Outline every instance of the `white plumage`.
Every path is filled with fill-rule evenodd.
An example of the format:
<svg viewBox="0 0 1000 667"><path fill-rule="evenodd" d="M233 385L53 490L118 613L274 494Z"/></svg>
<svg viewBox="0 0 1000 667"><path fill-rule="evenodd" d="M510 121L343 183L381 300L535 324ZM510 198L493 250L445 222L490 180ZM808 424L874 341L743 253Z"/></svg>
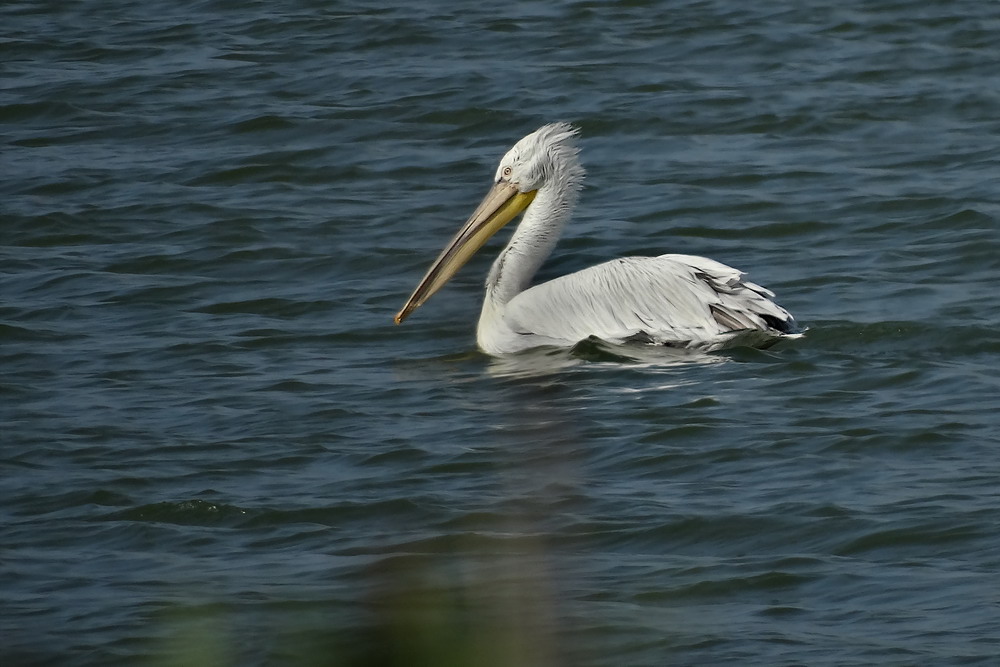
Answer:
<svg viewBox="0 0 1000 667"><path fill-rule="evenodd" d="M773 293L744 279L741 271L707 258L674 254L616 259L530 287L530 281L553 249L572 211L583 176L574 142L576 130L563 122L544 126L518 142L502 159L496 173L495 185L474 214L437 260L396 318L398 323L440 288L494 232L524 209L524 218L490 270L477 333L478 346L487 353L500 355L546 345L566 347L593 336L612 343L644 343L714 351L732 345L768 346L783 337L796 336L793 316L769 299Z"/></svg>

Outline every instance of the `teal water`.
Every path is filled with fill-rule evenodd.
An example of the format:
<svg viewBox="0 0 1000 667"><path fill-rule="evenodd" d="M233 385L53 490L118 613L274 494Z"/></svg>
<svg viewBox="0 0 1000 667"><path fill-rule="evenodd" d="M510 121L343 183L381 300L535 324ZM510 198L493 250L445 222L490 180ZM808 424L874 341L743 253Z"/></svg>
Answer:
<svg viewBox="0 0 1000 667"><path fill-rule="evenodd" d="M1000 7L982 2L746 3L732 1L507 3L231 2L126 2L7 2L0 9L0 655L3 665L413 665L993 664L1000 652L998 398L1000 91ZM499 157L521 136L554 119L578 124L588 180L578 212L542 279L620 255L677 252L705 255L747 270L808 328L806 338L769 349L681 359L639 349L628 358L593 347L492 360L475 350L474 331L483 279L500 238L400 328L391 320L428 265L485 191Z"/></svg>

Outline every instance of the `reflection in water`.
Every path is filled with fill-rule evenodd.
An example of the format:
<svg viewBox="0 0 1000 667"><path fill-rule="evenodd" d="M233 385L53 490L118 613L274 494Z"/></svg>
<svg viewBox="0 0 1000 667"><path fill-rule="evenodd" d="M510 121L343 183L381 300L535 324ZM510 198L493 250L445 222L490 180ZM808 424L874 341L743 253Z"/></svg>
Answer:
<svg viewBox="0 0 1000 667"><path fill-rule="evenodd" d="M669 389L687 382L677 368L693 364L717 364L729 360L726 356L642 345L618 346L591 339L571 349L537 349L499 359L463 354L435 360L463 367L446 384L487 382L487 401L479 390L450 403L471 425L465 452L449 469L449 475L467 477L466 483L480 489L479 498L455 516L444 509L427 539L397 542L363 573L367 581L366 612L371 624L359 642L358 664L550 665L573 664L576 647L564 644L573 611L586 552L579 544L570 554L556 546L557 538L583 530L575 517L587 515L586 500L591 495L584 467L608 445L595 433L616 439L620 434L596 423L588 399L579 392L579 382L600 383L636 370L663 374L668 383L655 386ZM608 384L608 396L621 395L621 382ZM428 370L425 362L417 362L422 372ZM484 470L482 460L493 462Z"/></svg>
<svg viewBox="0 0 1000 667"><path fill-rule="evenodd" d="M490 400L485 406L480 392L451 405L465 414L472 424L466 453L459 455L447 474L468 478L464 483L480 489L479 498L458 513L442 508L426 539L397 542L363 573L367 591L363 605L370 624L356 640L357 651L348 664L383 665L431 664L435 665L542 666L568 664L565 656L572 651L557 641L565 632L556 619L565 619L566 586L572 577L572 555L556 554L550 537L566 520L566 512L575 510L583 499L581 466L588 451L586 414L574 399L575 388L557 373L587 361L564 350L535 350L515 357L488 360L486 369ZM483 459L493 462L489 469L482 468Z"/></svg>
<svg viewBox="0 0 1000 667"><path fill-rule="evenodd" d="M437 551L388 558L379 562L368 575L374 586L365 607L372 621L358 643L358 665L425 665L546 666L560 664L557 642L556 609L552 575L541 540L517 528L509 535L464 535L440 544Z"/></svg>
<svg viewBox="0 0 1000 667"><path fill-rule="evenodd" d="M537 348L513 355L493 358L486 372L495 377L534 377L552 374L587 363L603 363L654 368L693 364L712 364L724 362L728 358L721 354L659 346L637 344L631 345L618 345L594 338L580 342L572 348Z"/></svg>

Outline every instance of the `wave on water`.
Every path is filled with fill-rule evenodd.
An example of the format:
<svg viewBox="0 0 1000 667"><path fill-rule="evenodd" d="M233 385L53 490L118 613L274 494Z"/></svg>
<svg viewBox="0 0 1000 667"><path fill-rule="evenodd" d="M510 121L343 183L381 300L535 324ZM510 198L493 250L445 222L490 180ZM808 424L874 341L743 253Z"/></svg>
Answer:
<svg viewBox="0 0 1000 667"><path fill-rule="evenodd" d="M225 0L177 3L87 2L0 4L3 244L0 248L0 514L2 665L336 665L994 664L1000 649L996 612L998 436L998 223L997 9L973 0L845 3L447 3L235 3ZM597 341L494 359L476 350L475 324L489 263L503 245L503 232L403 328L391 320L424 270L491 181L498 157L518 138L549 121L579 125L587 180L574 216L540 280L622 256L688 252L738 267L775 292L808 333L765 350L740 347L713 354Z"/></svg>

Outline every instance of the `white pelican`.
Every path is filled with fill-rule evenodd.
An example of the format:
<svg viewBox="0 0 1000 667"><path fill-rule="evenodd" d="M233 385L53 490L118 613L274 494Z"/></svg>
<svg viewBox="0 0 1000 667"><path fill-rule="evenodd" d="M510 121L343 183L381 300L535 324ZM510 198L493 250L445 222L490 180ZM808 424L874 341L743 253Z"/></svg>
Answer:
<svg viewBox="0 0 1000 667"><path fill-rule="evenodd" d="M524 210L523 219L488 274L477 334L477 345L488 354L501 355L541 346L568 347L593 336L611 343L645 343L711 351L735 345L766 347L781 338L797 336L793 316L769 299L774 293L742 278L743 272L707 258L679 254L619 258L530 287L533 276L552 251L576 201L584 176L575 142L577 130L565 122L546 125L522 139L500 160L493 186L465 224L438 257L394 319L397 325L442 287L494 233Z"/></svg>

